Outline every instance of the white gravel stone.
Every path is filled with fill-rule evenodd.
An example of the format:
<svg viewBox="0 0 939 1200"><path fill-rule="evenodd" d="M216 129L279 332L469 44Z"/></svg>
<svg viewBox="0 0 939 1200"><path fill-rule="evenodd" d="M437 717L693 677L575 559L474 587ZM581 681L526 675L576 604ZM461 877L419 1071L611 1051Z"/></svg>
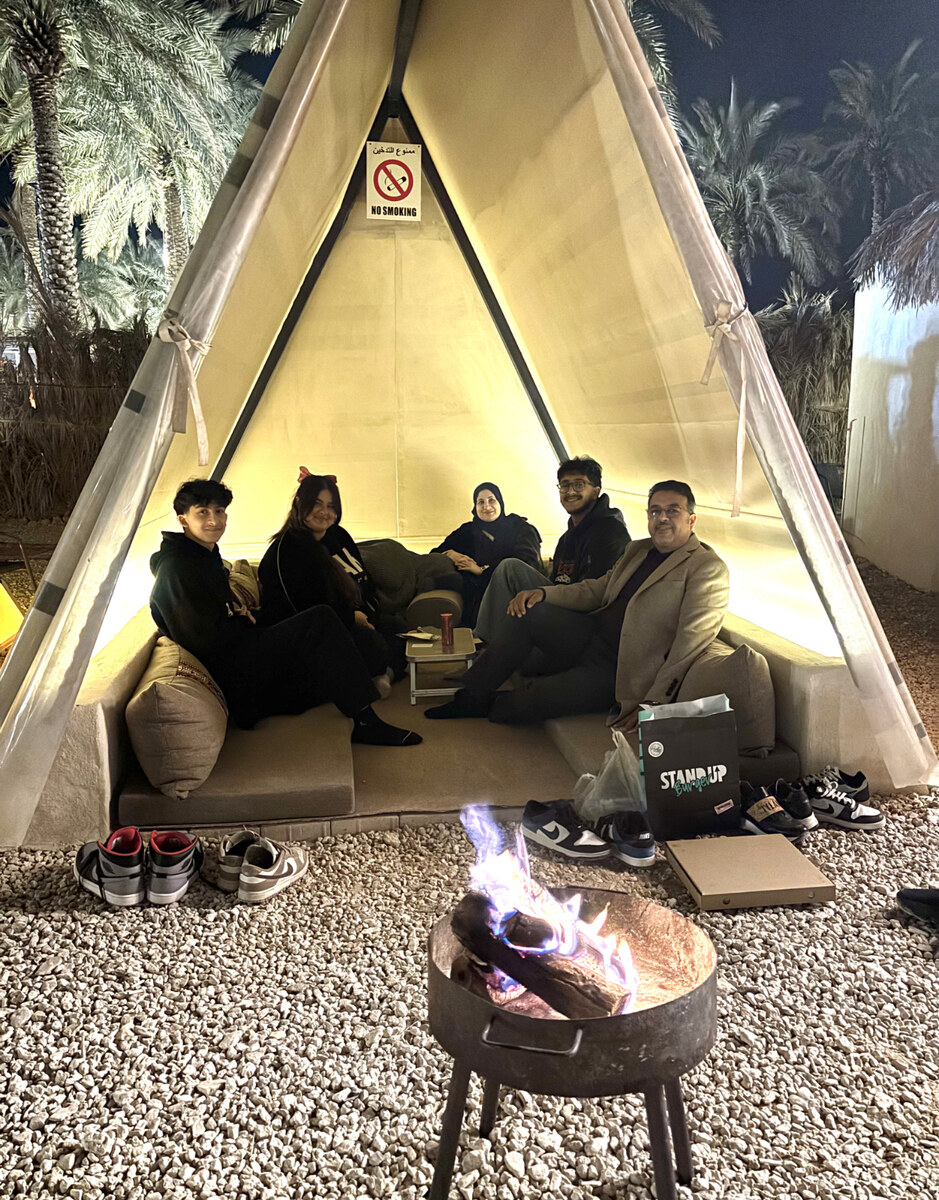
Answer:
<svg viewBox="0 0 939 1200"><path fill-rule="evenodd" d="M444 825L324 839L312 845L309 877L265 907L249 908L199 882L179 907L112 910L74 888L70 852L0 853L0 1064L5 1108L0 1120L0 1195L55 1200L278 1200L307 1195L328 1200L419 1200L430 1186L451 1062L427 1030L425 939L430 926L463 893L471 852L459 827ZM689 1192L706 1200L892 1200L913 1196L939 1200L939 1145L933 1117L939 1082L937 935L898 918L891 905L896 888L939 882L939 793L883 800L889 826L870 836L828 831L812 835L809 852L840 889L834 905L699 914L663 863L643 874L534 858L535 872L547 883L619 888L673 905L708 931L719 954L719 1042L684 1084L697 1172ZM465 1200L549 1197L576 1200L650 1200L652 1179L643 1101L635 1095L594 1101L538 1097L504 1088L492 1138L476 1136L482 1085L474 1078L451 1191Z"/></svg>

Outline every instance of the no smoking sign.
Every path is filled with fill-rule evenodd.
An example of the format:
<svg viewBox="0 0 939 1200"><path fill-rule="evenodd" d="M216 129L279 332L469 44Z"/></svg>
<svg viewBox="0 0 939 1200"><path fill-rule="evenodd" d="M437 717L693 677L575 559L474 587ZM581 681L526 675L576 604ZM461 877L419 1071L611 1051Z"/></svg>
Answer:
<svg viewBox="0 0 939 1200"><path fill-rule="evenodd" d="M366 215L370 219L420 222L421 194L421 145L368 142L366 150Z"/></svg>

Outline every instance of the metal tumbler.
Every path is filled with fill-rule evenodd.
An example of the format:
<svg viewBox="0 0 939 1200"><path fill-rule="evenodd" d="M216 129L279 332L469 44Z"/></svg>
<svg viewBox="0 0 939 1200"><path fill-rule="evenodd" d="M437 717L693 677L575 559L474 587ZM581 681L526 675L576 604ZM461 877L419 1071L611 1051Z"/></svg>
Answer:
<svg viewBox="0 0 939 1200"><path fill-rule="evenodd" d="M454 642L452 622L452 613L443 613L440 615L441 629L441 648L445 650L449 650L453 648Z"/></svg>

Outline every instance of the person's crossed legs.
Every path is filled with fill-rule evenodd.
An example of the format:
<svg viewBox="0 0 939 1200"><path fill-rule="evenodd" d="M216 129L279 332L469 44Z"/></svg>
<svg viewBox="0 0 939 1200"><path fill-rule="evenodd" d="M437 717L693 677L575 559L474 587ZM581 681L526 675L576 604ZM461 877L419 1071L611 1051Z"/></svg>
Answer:
<svg viewBox="0 0 939 1200"><path fill-rule="evenodd" d="M509 617L507 611L509 603L519 591L548 585L549 580L533 567L516 558L508 558L499 563L492 573L489 583L482 598L473 634L491 644L518 622L517 618Z"/></svg>
<svg viewBox="0 0 939 1200"><path fill-rule="evenodd" d="M529 610L523 618L507 618L508 627L465 674L463 686L451 702L425 711L430 719L486 715L496 723L517 723L539 721L555 716L606 710L614 701L616 664L614 655L597 637L594 616L542 603ZM498 692L498 687L526 662L534 649L540 651L553 673L523 680L514 691Z"/></svg>
<svg viewBox="0 0 939 1200"><path fill-rule="evenodd" d="M332 608L319 604L273 626L255 629L234 659L214 665L213 674L225 695L235 722L247 729L266 716L297 713L330 701L353 722L352 742L388 746L420 745L421 739L417 734L382 722L370 705L379 696L351 635Z"/></svg>

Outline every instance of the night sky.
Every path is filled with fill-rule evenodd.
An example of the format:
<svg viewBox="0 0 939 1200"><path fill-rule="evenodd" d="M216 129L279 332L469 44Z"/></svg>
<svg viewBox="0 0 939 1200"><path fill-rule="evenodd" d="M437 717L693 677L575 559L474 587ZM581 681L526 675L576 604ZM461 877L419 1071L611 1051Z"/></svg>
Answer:
<svg viewBox="0 0 939 1200"><path fill-rule="evenodd" d="M783 119L784 129L810 132L820 126L827 103L835 97L828 71L843 61L868 63L876 68L886 68L898 60L914 37L925 41L914 61L920 71L939 70L939 0L706 0L722 32L723 42L711 51L674 18L664 18L681 108L686 112L699 96L726 107L732 77L737 81L739 97L766 101L795 97L803 103ZM748 290L751 303L757 307L773 299L788 275L788 269L763 261L754 274L754 286ZM849 256L870 228L859 212L844 216L842 243L843 256Z"/></svg>

